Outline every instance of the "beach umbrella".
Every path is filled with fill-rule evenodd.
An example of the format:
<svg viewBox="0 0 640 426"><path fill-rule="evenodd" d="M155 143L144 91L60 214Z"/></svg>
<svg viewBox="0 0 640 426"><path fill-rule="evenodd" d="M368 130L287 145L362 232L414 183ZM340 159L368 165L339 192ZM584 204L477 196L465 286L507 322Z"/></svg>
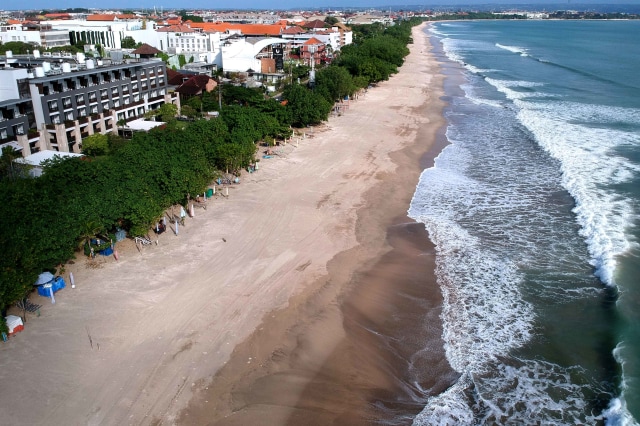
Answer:
<svg viewBox="0 0 640 426"><path fill-rule="evenodd" d="M54 278L55 278L53 274L49 272L44 272L39 275L39 276L37 280L34 285L42 285L50 282L54 280Z"/></svg>

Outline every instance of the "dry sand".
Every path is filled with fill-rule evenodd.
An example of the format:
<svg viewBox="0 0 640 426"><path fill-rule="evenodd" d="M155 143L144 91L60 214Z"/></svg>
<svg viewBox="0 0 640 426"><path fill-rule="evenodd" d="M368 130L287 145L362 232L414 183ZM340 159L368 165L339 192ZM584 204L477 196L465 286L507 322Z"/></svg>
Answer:
<svg viewBox="0 0 640 426"><path fill-rule="evenodd" d="M119 262L110 257L91 262L80 258L66 269L74 274L76 289L68 287L56 294L56 305L34 294L32 301L43 305L40 318L29 314L25 330L0 347L0 415L4 425L161 424L328 424L358 424L391 412L410 413L420 410L400 381L389 378L403 374L402 360L427 343L431 354L423 359L425 371L434 368L419 381L435 393L452 380L441 350L439 319L441 296L433 280L433 254L420 225L410 223L405 214L420 171L420 158L430 149L442 124L442 78L422 29L415 28L411 53L399 73L353 102L345 113L306 133L306 138L280 148L280 155L259 162L259 172L243 175L241 185L231 185L228 197L219 196L207 202L207 210L197 209L175 236L171 229L158 237L158 243L137 250L130 241L118 244ZM382 345L364 330L383 330L391 335L401 335L413 326L417 335L392 351L374 350ZM383 401L385 411L371 410L371 401ZM402 322L387 321L399 311L406 314ZM417 307L405 302L413 294L420 300Z"/></svg>

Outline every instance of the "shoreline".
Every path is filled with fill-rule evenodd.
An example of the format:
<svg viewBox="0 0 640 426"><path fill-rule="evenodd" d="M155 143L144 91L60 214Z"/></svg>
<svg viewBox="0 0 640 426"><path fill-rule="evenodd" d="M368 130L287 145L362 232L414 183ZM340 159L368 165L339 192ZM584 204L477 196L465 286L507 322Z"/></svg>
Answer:
<svg viewBox="0 0 640 426"><path fill-rule="evenodd" d="M294 388L283 405L274 405L269 418L272 424L296 422L293 402L314 400L310 383L341 360L337 349L359 330L343 326L343 303L349 312L379 308L381 304L347 300L358 291L356 280L392 250L387 238L403 248L400 252L429 256L429 248L414 242L423 239L414 226L399 226L387 237L389 225L407 223L406 212L415 187L395 175L410 176L415 184L421 171L418 160L429 149L444 121L442 114L442 75L434 58L419 53L432 50L422 26L414 28L414 44L400 72L354 102L345 113L308 132L307 138L283 147L281 156L260 162L260 172L243 176L241 186L229 186L229 196L211 199L206 210L198 209L176 237L170 230L157 237L157 244L137 250L129 240L118 244L120 259L100 258L94 262L78 259L66 269L74 274L76 287L56 293L56 305L36 294L31 301L42 305L40 318L30 315L25 330L0 348L0 380L17 385L5 390L1 403L7 424L161 424L192 423L201 409L205 423L212 423L212 403L222 409L213 413L221 418L239 403L248 408L259 392L237 392L207 400L211 387L238 389L264 370L267 360L277 374L290 365L305 365L306 371L287 377ZM334 402L346 407L367 407L358 394L385 399L368 391L393 387L383 375L376 375L375 363L368 367L373 376L356 392ZM438 293L432 267L429 277ZM332 412L348 416L339 406ZM394 294L388 287L379 294ZM442 304L433 297L435 310ZM241 417L231 416L228 424ZM244 413L261 415L249 409ZM437 314L430 321L440 322Z"/></svg>
<svg viewBox="0 0 640 426"><path fill-rule="evenodd" d="M428 87L429 94L422 105L414 107L411 114L421 114L425 108L429 123L411 126L404 117L403 126L410 127L412 134L399 150L388 154L397 169L367 190L362 206L358 209L356 225L357 247L337 254L328 264L328 276L310 287L310 291L267 319L252 336L236 348L229 362L201 389L180 416L180 424L238 425L263 423L274 424L367 424L372 421L408 419L419 413L427 396L441 393L457 379L457 374L449 366L444 353L440 320L442 296L435 279L435 252L423 225L407 217L406 213L422 170L430 165L444 146L443 133L442 101L434 98L435 89ZM429 50L428 37L420 28L421 51ZM412 57L418 64L418 47L413 46ZM438 64L430 58L430 70ZM247 366L247 359L259 367Z"/></svg>

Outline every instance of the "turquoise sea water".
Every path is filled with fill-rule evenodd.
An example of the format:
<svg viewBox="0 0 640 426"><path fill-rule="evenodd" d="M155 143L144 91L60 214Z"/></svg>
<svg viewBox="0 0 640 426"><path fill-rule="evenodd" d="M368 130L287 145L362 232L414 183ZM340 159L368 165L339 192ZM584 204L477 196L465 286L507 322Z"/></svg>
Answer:
<svg viewBox="0 0 640 426"><path fill-rule="evenodd" d="M443 319L446 356L460 377L445 393L430 397L413 424L637 424L640 414L640 197L640 21L481 21L435 23L428 32L447 72L447 146L436 160L435 166L424 171L410 207L409 216L424 223L437 249L437 275L444 297Z"/></svg>

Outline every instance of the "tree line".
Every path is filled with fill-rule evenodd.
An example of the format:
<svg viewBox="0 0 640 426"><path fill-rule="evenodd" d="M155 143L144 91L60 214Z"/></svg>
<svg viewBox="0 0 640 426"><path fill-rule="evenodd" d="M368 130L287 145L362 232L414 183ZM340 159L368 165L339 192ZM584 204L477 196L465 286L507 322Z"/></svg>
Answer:
<svg viewBox="0 0 640 426"><path fill-rule="evenodd" d="M257 144L291 137L292 128L318 124L327 119L335 102L371 84L387 79L399 69L408 53L407 44L411 42L411 27L421 21L412 19L391 27L359 32L354 45L345 46L333 64L317 71L315 85L291 83L284 88L280 98L267 97L262 90L225 85L222 94L223 105L218 118L208 120L178 121L172 104L153 112L168 122L165 126L146 132L135 133L130 141L114 135L96 135L82 144L86 156L52 160L45 165L41 177L29 178L24 167L13 167L12 155L3 156L0 165L0 215L3 224L0 228L0 247L4 248L0 261L0 311L26 297L32 289L37 276L44 270L55 272L59 266L72 259L80 246L90 238L123 229L131 236L146 234L172 205L186 205L188 194L202 194L212 181L226 172L237 172L256 162ZM183 107L197 115L203 110L219 110L219 104L209 95L188 100Z"/></svg>

